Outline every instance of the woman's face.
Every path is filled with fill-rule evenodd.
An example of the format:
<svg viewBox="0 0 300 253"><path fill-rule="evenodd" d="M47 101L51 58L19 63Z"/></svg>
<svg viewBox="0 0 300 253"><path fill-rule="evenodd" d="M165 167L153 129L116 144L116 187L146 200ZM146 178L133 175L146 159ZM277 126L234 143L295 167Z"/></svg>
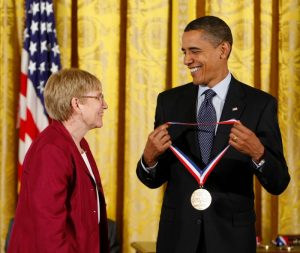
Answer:
<svg viewBox="0 0 300 253"><path fill-rule="evenodd" d="M82 119L83 121L86 125L88 129L99 128L103 126L103 119L104 110L108 108L108 106L105 100L101 89L100 91L96 91L90 92L80 98L84 98L85 102L81 104Z"/></svg>

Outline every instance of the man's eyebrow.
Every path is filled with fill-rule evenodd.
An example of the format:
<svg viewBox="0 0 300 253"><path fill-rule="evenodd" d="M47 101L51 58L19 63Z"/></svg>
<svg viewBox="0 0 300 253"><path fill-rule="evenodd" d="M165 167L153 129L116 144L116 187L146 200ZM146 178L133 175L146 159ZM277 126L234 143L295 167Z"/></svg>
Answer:
<svg viewBox="0 0 300 253"><path fill-rule="evenodd" d="M200 50L200 48L196 47L188 47L190 48L186 48L189 50ZM182 48L180 49L183 51L187 50L183 48Z"/></svg>

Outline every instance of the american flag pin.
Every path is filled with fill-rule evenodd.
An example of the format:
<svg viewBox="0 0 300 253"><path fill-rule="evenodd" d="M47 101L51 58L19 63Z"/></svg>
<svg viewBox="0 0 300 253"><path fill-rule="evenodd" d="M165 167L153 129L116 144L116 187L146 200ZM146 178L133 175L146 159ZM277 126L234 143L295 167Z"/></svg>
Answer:
<svg viewBox="0 0 300 253"><path fill-rule="evenodd" d="M233 106L232 111L237 111L238 109L238 107L234 107Z"/></svg>

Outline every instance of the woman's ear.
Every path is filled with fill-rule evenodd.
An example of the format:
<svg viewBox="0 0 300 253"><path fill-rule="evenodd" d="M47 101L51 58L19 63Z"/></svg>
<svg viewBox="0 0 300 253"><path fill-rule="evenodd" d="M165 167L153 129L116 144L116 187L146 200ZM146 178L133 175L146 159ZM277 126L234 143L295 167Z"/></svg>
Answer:
<svg viewBox="0 0 300 253"><path fill-rule="evenodd" d="M71 99L71 105L74 111L78 113L81 113L80 103L78 98L74 97Z"/></svg>

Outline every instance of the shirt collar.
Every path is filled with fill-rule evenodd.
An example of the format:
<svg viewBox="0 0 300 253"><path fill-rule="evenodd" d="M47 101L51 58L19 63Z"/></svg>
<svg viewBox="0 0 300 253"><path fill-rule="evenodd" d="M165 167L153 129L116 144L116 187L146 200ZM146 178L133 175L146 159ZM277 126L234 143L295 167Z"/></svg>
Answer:
<svg viewBox="0 0 300 253"><path fill-rule="evenodd" d="M216 92L216 94L221 100L225 100L227 93L230 82L232 77L230 71L227 76L221 81L215 85L212 89L212 90ZM199 85L198 99L199 98L200 98L203 93L207 90L210 89L206 86Z"/></svg>

